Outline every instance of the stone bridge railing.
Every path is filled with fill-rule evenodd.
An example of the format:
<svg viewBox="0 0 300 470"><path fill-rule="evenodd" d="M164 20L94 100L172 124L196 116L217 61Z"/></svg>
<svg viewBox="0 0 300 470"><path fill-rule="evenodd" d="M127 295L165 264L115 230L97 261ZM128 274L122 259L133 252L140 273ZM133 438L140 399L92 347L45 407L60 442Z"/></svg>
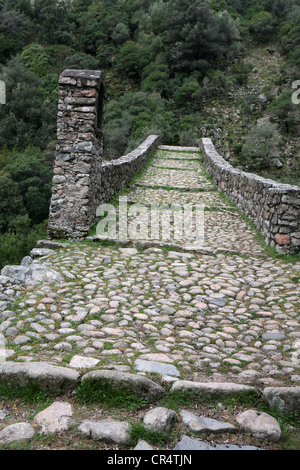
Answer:
<svg viewBox="0 0 300 470"><path fill-rule="evenodd" d="M102 71L66 70L61 75L59 81L60 97L58 107L57 136L57 145L55 157L52 197L49 216L48 233L51 238L83 239L87 234L96 218L97 207L102 203L109 202L112 196L124 188L145 164L159 142L159 136L151 136L134 151L116 160L108 162L102 162L105 86L104 75ZM206 168L212 175L216 184L237 206L243 213L251 218L263 235L265 242L283 254L294 254L300 252L300 187L281 184L234 168L217 153L210 139L202 139L201 144Z"/></svg>
<svg viewBox="0 0 300 470"><path fill-rule="evenodd" d="M300 253L300 188L296 186L281 184L269 179L262 178L254 174L248 173L234 168L218 154L210 139L204 138L201 142L204 158L204 163L207 170L212 176L219 189L229 197L245 215L250 217L261 232L266 243L277 250L281 254L293 254Z"/></svg>
<svg viewBox="0 0 300 470"><path fill-rule="evenodd" d="M121 190L131 181L133 177L145 164L150 155L152 155L159 140L159 136L151 136L134 151L116 160L108 162L102 162L105 91L104 73L100 71L72 70L64 70L59 79L59 90L60 94L58 106L57 133L57 144L55 156L54 173L48 227L48 235L52 238L82 239L87 235L96 217L96 210L100 203L108 202L115 193Z"/></svg>

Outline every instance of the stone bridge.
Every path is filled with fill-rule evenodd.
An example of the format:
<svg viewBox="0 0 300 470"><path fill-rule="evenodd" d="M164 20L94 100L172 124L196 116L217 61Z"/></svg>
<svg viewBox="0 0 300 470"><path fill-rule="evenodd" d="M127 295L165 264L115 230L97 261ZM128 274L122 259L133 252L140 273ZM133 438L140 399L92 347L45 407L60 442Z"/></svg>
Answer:
<svg viewBox="0 0 300 470"><path fill-rule="evenodd" d="M300 412L300 261L297 256L285 260L267 254L247 216L251 217L268 242L282 252L296 252L299 246L299 189L281 185L234 169L218 155L209 140L203 139L200 147L183 148L159 145L159 137L151 136L135 151L115 161L101 162L102 135L105 89L102 72L65 71L60 78L60 98L58 120L58 138L48 235L54 238L65 237L70 241L41 240L19 266L5 266L0 275L0 389L1 405L0 448L17 444L32 449L120 449L154 449L150 443L137 440L146 433L157 450L217 450L284 449L291 439L282 439L282 415L288 415L285 430L293 439L300 424L293 415ZM99 204L110 200L118 230L122 227L122 205L113 196L119 193L128 206L127 233L119 240L113 232L104 244L98 230L90 232ZM204 219L204 239L191 238L199 205ZM191 230L179 232L181 207L195 209L184 214L191 222ZM22 395L38 393L38 402L26 401ZM280 425L273 416L275 407L281 415ZM47 408L41 411L41 398L46 395ZM149 239L149 227L157 235ZM138 211L145 215L141 220Z"/></svg>
<svg viewBox="0 0 300 470"><path fill-rule="evenodd" d="M57 141L53 183L53 189L49 220L49 237L56 238L81 239L86 237L96 219L96 212L99 204L109 202L114 195L119 193L127 187L137 173L143 169L159 143L159 136L149 136L147 140L134 151L116 160L102 163L103 133L105 98L105 83L103 71L92 71L65 70L59 78L60 96L58 108ZM282 254L300 253L300 187L281 184L234 168L219 155L209 139L202 139L200 145L203 156L203 168L196 168L197 162L191 161L177 171L173 159L167 163L174 168L157 170L157 178L152 174L151 181L152 186L166 186L170 189L180 190L180 197L185 187L193 202L202 203L207 207L227 205L218 196L217 188L231 200L241 213L249 217L261 233L265 242ZM170 190L159 202L164 203L180 203L184 198L176 198ZM238 214L234 214L231 226L233 233L237 224ZM239 250L239 245L229 244L233 251ZM215 184L208 180L204 170L210 174ZM218 239L222 240L223 223L221 225ZM155 195L149 191L148 204ZM224 238L231 238L230 229ZM182 150L198 152L199 149L187 149ZM164 180L163 173L169 173ZM227 246L224 239L221 245ZM160 157L158 164L163 163ZM190 180L187 175L194 176ZM240 221L240 228L244 224Z"/></svg>

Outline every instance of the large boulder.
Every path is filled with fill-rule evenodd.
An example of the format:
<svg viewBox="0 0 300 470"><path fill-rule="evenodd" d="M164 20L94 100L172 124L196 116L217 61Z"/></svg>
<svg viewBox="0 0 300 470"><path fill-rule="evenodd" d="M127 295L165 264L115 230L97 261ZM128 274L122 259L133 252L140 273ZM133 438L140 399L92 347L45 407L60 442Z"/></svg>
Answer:
<svg viewBox="0 0 300 470"><path fill-rule="evenodd" d="M162 387L149 379L143 376L116 371L106 370L98 370L89 372L82 377L81 381L83 383L88 380L91 380L96 383L99 382L99 389L103 386L107 386L107 384L117 389L117 388L125 390L140 397L149 402L154 401L159 398L160 398L164 391Z"/></svg>
<svg viewBox="0 0 300 470"><path fill-rule="evenodd" d="M147 430L154 432L165 433L169 433L172 429L177 421L177 417L174 411L164 407L158 407L152 409L146 413L143 419L144 425Z"/></svg>
<svg viewBox="0 0 300 470"><path fill-rule="evenodd" d="M28 266L20 266L8 265L3 268L0 274L10 279L14 283L20 283L24 284L33 285L40 283L41 281L48 282L60 282L64 281L64 277L61 273L38 262L35 262Z"/></svg>
<svg viewBox="0 0 300 470"><path fill-rule="evenodd" d="M41 433L46 434L51 434L57 432L61 432L68 429L70 419L72 416L72 405L66 402L55 401L54 403L45 409L40 412L35 416L34 420L37 424L41 426Z"/></svg>
<svg viewBox="0 0 300 470"><path fill-rule="evenodd" d="M0 444L2 444L30 439L34 436L35 432L34 428L28 423L24 422L20 422L22 423L17 423L7 426L3 429L0 432Z"/></svg>
<svg viewBox="0 0 300 470"><path fill-rule="evenodd" d="M222 396L247 394L255 391L254 387L249 386L240 384L232 383L220 383L216 382L206 383L178 380L172 385L171 392L183 392L185 391L190 392L204 396L213 396L215 395Z"/></svg>
<svg viewBox="0 0 300 470"><path fill-rule="evenodd" d="M268 402L270 406L275 408L287 414L291 414L296 413L300 414L300 386L295 387L268 387L264 389L263 394L263 398Z"/></svg>
<svg viewBox="0 0 300 470"><path fill-rule="evenodd" d="M32 385L40 388L50 394L55 396L70 392L76 388L79 378L79 373L71 369L53 365L42 362L30 362L26 363L10 362L6 362L0 365L0 384L12 388L24 388Z"/></svg>
<svg viewBox="0 0 300 470"><path fill-rule="evenodd" d="M277 442L281 437L282 433L279 425L276 419L264 412L259 412L255 410L248 410L244 412L239 414L236 419L242 431L252 435L259 439L267 439L270 441Z"/></svg>
<svg viewBox="0 0 300 470"><path fill-rule="evenodd" d="M130 441L131 437L130 432L130 427L129 423L125 422L115 421L110 420L102 421L90 421L86 420L77 428L81 433L87 437L103 442L110 444L117 444L121 445L126 444Z"/></svg>

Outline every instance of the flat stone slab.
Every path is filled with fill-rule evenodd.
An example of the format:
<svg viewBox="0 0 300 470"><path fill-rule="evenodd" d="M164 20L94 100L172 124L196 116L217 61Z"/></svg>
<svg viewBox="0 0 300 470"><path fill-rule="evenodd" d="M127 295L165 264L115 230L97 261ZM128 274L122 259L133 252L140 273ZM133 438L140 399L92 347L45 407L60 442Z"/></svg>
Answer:
<svg viewBox="0 0 300 470"><path fill-rule="evenodd" d="M192 146L191 147L175 146L163 145L157 146L159 147L157 148L161 150L166 150L178 152L191 152L189 151L199 152L201 148Z"/></svg>
<svg viewBox="0 0 300 470"><path fill-rule="evenodd" d="M180 259L185 258L195 258L195 255L191 253L182 252L170 251L168 253L168 258Z"/></svg>
<svg viewBox="0 0 300 470"><path fill-rule="evenodd" d="M147 353L139 356L139 359L144 360L153 361L157 362L170 363L174 362L174 359L169 358L166 354L160 353Z"/></svg>
<svg viewBox="0 0 300 470"><path fill-rule="evenodd" d="M277 408L277 409L286 413L300 413L300 386L295 387L266 387L263 392L263 398L268 402L270 406Z"/></svg>
<svg viewBox="0 0 300 470"><path fill-rule="evenodd" d="M264 449L254 446L248 446L229 444L218 444L220 445L216 445L212 450L222 451L224 450L239 451L243 450L244 451L253 451L257 450L259 451L264 450Z"/></svg>
<svg viewBox="0 0 300 470"><path fill-rule="evenodd" d="M175 381L171 388L171 392L182 391L187 391L194 392L201 395L210 396L215 394L220 395L233 395L246 394L250 392L255 390L255 388L250 386L233 383L222 383L216 382L206 383L187 381Z"/></svg>
<svg viewBox="0 0 300 470"><path fill-rule="evenodd" d="M219 421L214 419L208 418L202 416L198 416L191 412L184 410L180 411L180 415L184 423L190 430L194 432L205 433L205 432L210 433L231 432L236 432L236 427L230 423L224 422Z"/></svg>
<svg viewBox="0 0 300 470"><path fill-rule="evenodd" d="M143 440L139 440L137 444L133 450L149 450L151 451L155 449L145 441Z"/></svg>
<svg viewBox="0 0 300 470"><path fill-rule="evenodd" d="M55 249L66 248L68 247L68 243L64 243L56 242L49 240L39 240L37 243L37 247L40 248L45 248L55 250Z"/></svg>
<svg viewBox="0 0 300 470"><path fill-rule="evenodd" d="M174 448L174 450L184 451L187 450L213 450L213 447L204 442L184 435Z"/></svg>
<svg viewBox="0 0 300 470"><path fill-rule="evenodd" d="M69 422L72 415L72 405L66 402L61 402L56 401L52 405L40 412L35 416L34 421L42 428L40 433L47 434L51 434L56 432L60 432L68 429Z"/></svg>
<svg viewBox="0 0 300 470"><path fill-rule="evenodd" d="M61 282L65 279L63 275L57 271L42 264L38 263L34 263L29 266L8 265L3 268L0 275L10 278L12 282L17 282L24 283L28 285L34 285L39 283L42 281L50 283L53 282Z"/></svg>
<svg viewBox="0 0 300 470"><path fill-rule="evenodd" d="M35 432L34 428L28 423L24 422L20 422L22 423L18 423L7 426L3 429L0 432L0 444L3 444L13 442L20 441L32 438L34 436Z"/></svg>
<svg viewBox="0 0 300 470"><path fill-rule="evenodd" d="M267 439L273 442L277 442L281 438L282 434L280 427L276 419L264 412L259 412L255 410L248 410L235 417L240 427L240 429L246 433L250 434L259 439Z"/></svg>
<svg viewBox="0 0 300 470"><path fill-rule="evenodd" d="M48 256L52 255L56 253L54 250L46 248L35 248L31 250L30 255L33 259L35 259L41 257Z"/></svg>
<svg viewBox="0 0 300 470"><path fill-rule="evenodd" d="M285 334L281 333L266 333L262 335L262 339L265 340L281 340L285 339Z"/></svg>
<svg viewBox="0 0 300 470"><path fill-rule="evenodd" d="M164 407L157 407L147 412L143 418L144 426L147 430L154 432L169 433L177 421L177 417L174 411Z"/></svg>
<svg viewBox="0 0 300 470"><path fill-rule="evenodd" d="M69 392L75 389L78 383L79 378L79 374L74 370L41 362L20 363L16 362L6 362L0 365L0 385L5 385L11 387L26 387L32 384L38 386L47 392L52 395L58 395Z"/></svg>
<svg viewBox="0 0 300 470"><path fill-rule="evenodd" d="M84 421L78 428L79 431L87 437L103 442L110 444L112 443L121 445L129 442L131 437L130 434L130 427L129 423L125 422L115 421L108 421Z"/></svg>
<svg viewBox="0 0 300 470"><path fill-rule="evenodd" d="M134 255L138 253L138 250L135 248L119 248L119 252L120 251L122 255L130 256Z"/></svg>
<svg viewBox="0 0 300 470"><path fill-rule="evenodd" d="M180 376L180 372L178 370L174 365L155 361L144 360L142 359L137 359L135 362L135 366L137 370L145 372L154 372L163 375L178 377Z"/></svg>
<svg viewBox="0 0 300 470"><path fill-rule="evenodd" d="M0 410L0 420L2 420L6 418L9 414L9 412L5 410Z"/></svg>
<svg viewBox="0 0 300 470"><path fill-rule="evenodd" d="M78 355L74 355L69 364L70 367L75 368L92 368L96 366L100 361L98 359L91 357L86 357Z"/></svg>
<svg viewBox="0 0 300 470"><path fill-rule="evenodd" d="M145 377L138 375L124 372L108 370L99 370L95 371L92 371L84 375L81 379L82 383L87 380L99 381L99 389L103 383L107 384L108 383L115 388L124 389L128 390L130 393L134 393L141 397L150 402L155 400L160 397L161 397L164 391L162 387L151 380Z"/></svg>
<svg viewBox="0 0 300 470"><path fill-rule="evenodd" d="M211 304L213 304L217 306L222 307L226 305L226 301L222 299L218 299L213 298L208 300L208 302Z"/></svg>
<svg viewBox="0 0 300 470"><path fill-rule="evenodd" d="M236 451L245 450L264 450L254 446L247 446L227 444L221 444L214 446L216 447L211 446L203 441L193 438L184 435L174 448L174 450L184 451L189 450L215 450L219 451L228 450L238 450Z"/></svg>

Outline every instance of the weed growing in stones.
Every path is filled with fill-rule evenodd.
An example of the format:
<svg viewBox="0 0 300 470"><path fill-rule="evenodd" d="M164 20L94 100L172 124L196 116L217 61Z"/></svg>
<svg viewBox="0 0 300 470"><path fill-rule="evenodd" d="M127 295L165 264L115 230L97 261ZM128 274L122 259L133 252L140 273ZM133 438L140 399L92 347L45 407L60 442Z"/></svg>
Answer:
<svg viewBox="0 0 300 470"><path fill-rule="evenodd" d="M135 410L146 406L147 404L143 397L134 394L125 387L123 388L116 388L108 381L104 379L101 380L87 379L78 388L76 394L76 398L78 402L84 404L99 403L103 406L109 408L125 408L131 410Z"/></svg>
<svg viewBox="0 0 300 470"><path fill-rule="evenodd" d="M150 445L163 446L170 441L170 433L165 433L155 432L147 430L142 423L138 422L133 422L135 423L131 423L131 447L136 446L139 440L143 440L150 444Z"/></svg>
<svg viewBox="0 0 300 470"><path fill-rule="evenodd" d="M12 400L19 399L23 402L30 404L38 404L41 406L48 406L51 402L51 398L47 392L37 385L29 381L26 387L10 386L4 385L0 385L0 400Z"/></svg>

